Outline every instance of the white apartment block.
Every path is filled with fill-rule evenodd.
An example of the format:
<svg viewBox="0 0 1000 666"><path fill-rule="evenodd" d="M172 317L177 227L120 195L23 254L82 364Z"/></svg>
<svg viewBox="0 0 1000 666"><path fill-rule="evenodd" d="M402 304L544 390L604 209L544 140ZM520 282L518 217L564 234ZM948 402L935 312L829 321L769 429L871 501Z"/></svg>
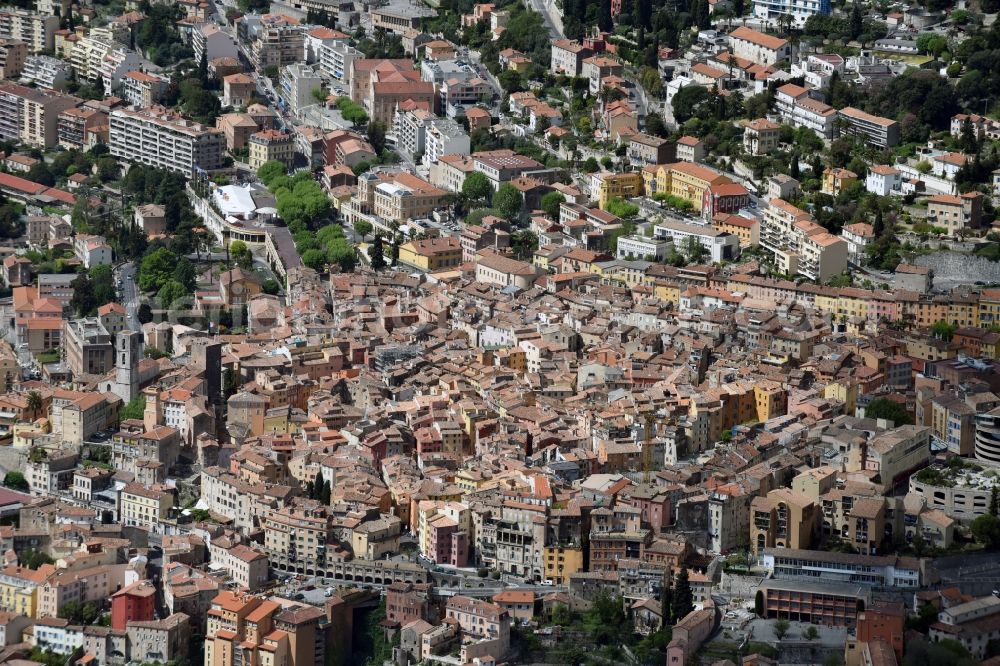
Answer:
<svg viewBox="0 0 1000 666"><path fill-rule="evenodd" d="M640 236L630 236L628 237L620 237L617 242L617 251L616 258L620 260L639 259L658 261L665 259L669 251L674 246L670 239L657 239Z"/></svg>
<svg viewBox="0 0 1000 666"><path fill-rule="evenodd" d="M740 27L729 34L729 44L734 55L765 66L774 65L783 60L789 60L792 55L792 46L787 40L773 36L744 27Z"/></svg>
<svg viewBox="0 0 1000 666"><path fill-rule="evenodd" d="M322 88L322 80L318 72L312 67L303 63L296 63L286 67L281 71L278 94L292 114L297 116L305 107L318 103L312 94L314 89Z"/></svg>
<svg viewBox="0 0 1000 666"><path fill-rule="evenodd" d="M210 170L222 167L225 145L225 137L223 132L183 118L159 106L148 109L115 109L110 115L110 151L112 156L131 162L136 162L180 172L190 176L195 174L197 170Z"/></svg>
<svg viewBox="0 0 1000 666"><path fill-rule="evenodd" d="M425 150L426 136L427 129L435 117L431 112L421 109L413 109L408 111L397 110L394 117L393 132L396 143L396 148L411 159Z"/></svg>
<svg viewBox="0 0 1000 666"><path fill-rule="evenodd" d="M100 77L104 57L119 46L107 34L95 35L93 30L90 35L81 39L73 46L69 59L76 73L78 79L94 80Z"/></svg>
<svg viewBox="0 0 1000 666"><path fill-rule="evenodd" d="M795 25L802 26L809 17L818 14L830 15L831 11L831 5L830 0L754 0L753 16L760 19L776 22L783 15L790 15Z"/></svg>
<svg viewBox="0 0 1000 666"><path fill-rule="evenodd" d="M779 270L789 275L802 275L810 279L825 282L847 269L848 245L844 239L833 235L817 224L810 214L780 199L771 199L764 210L761 221L760 244L767 250L773 253Z"/></svg>
<svg viewBox="0 0 1000 666"><path fill-rule="evenodd" d="M169 80L164 77L139 71L131 71L122 77L118 88L120 96L130 105L145 108L158 103L169 85Z"/></svg>
<svg viewBox="0 0 1000 666"><path fill-rule="evenodd" d="M20 82L27 84L33 83L40 88L53 89L69 80L73 73L72 65L60 59L44 55L32 55L27 58L21 73Z"/></svg>
<svg viewBox="0 0 1000 666"><path fill-rule="evenodd" d="M809 91L803 87L792 84L787 84L777 89L775 100L777 111L786 122L795 127L807 127L824 139L832 139L834 135L837 112L834 108L809 96Z"/></svg>
<svg viewBox="0 0 1000 666"><path fill-rule="evenodd" d="M739 238L735 235L720 231L709 225L693 224L669 219L665 219L654 226L654 239L669 240L677 247L684 247L689 238L695 238L709 254L710 260L714 263L736 259L740 254Z"/></svg>
<svg viewBox="0 0 1000 666"><path fill-rule="evenodd" d="M59 29L59 17L52 15L47 15L20 9L7 8L0 11L0 38L17 40L27 44L31 52L36 53L53 50L55 31Z"/></svg>
<svg viewBox="0 0 1000 666"><path fill-rule="evenodd" d="M462 126L452 119L433 119L426 132L423 162L427 167L436 163L442 155L469 155L471 148L470 138Z"/></svg>
<svg viewBox="0 0 1000 666"><path fill-rule="evenodd" d="M124 47L118 47L105 54L100 65L100 76L106 95L112 95L120 86L124 77L130 72L140 70L143 64L143 60L136 52Z"/></svg>
<svg viewBox="0 0 1000 666"><path fill-rule="evenodd" d="M563 73L569 76L580 76L582 67L582 61L593 54L591 50L574 41L568 40L558 40L552 43L550 70L556 74Z"/></svg>
<svg viewBox="0 0 1000 666"><path fill-rule="evenodd" d="M902 178L902 172L897 168L886 165L877 165L871 167L866 177L865 184L866 190L879 196L887 196L891 194L901 194Z"/></svg>
<svg viewBox="0 0 1000 666"><path fill-rule="evenodd" d="M339 41L331 45L324 45L320 51L319 65L321 70L336 81L345 84L349 82L351 66L354 60L365 57L363 53L346 43Z"/></svg>

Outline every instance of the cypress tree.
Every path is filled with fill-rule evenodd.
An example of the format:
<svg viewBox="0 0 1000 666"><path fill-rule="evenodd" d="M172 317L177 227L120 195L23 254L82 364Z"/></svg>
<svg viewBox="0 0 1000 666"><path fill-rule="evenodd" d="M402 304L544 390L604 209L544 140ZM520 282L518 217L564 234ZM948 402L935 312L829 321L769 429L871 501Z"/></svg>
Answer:
<svg viewBox="0 0 1000 666"><path fill-rule="evenodd" d="M683 566L675 582L672 598L672 609L673 619L675 623L687 616L694 609L693 602L693 596L690 584L688 571L686 566Z"/></svg>

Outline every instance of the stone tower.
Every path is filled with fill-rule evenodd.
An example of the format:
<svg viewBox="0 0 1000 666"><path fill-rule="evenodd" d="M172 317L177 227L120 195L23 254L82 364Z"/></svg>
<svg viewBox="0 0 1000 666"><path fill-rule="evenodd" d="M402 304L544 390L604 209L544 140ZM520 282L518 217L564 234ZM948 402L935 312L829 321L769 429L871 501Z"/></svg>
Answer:
<svg viewBox="0 0 1000 666"><path fill-rule="evenodd" d="M115 358L116 376L113 392L120 397L126 404L139 395L140 383L138 364L142 357L143 345L143 334L138 332L124 331L118 333L116 340Z"/></svg>

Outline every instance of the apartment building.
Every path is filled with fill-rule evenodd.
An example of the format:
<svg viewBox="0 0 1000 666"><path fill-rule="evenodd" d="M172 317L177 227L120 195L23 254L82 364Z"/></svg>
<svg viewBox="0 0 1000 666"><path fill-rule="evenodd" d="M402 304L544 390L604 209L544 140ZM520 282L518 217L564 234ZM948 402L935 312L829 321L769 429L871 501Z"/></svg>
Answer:
<svg viewBox="0 0 1000 666"><path fill-rule="evenodd" d="M842 133L860 137L869 145L880 148L892 147L898 144L900 139L900 127L898 122L894 120L869 114L859 109L852 107L846 107L836 112L840 123Z"/></svg>
<svg viewBox="0 0 1000 666"><path fill-rule="evenodd" d="M865 470L877 472L880 485L887 490L906 479L908 475L921 467L926 466L931 456L930 443L931 428L915 425L904 425L876 436L870 441L866 450Z"/></svg>
<svg viewBox="0 0 1000 666"><path fill-rule="evenodd" d="M753 9L753 17L777 23L778 19L786 16L790 16L794 25L803 26L810 16L818 14L827 15L831 14L831 5L830 0L754 0Z"/></svg>
<svg viewBox="0 0 1000 666"><path fill-rule="evenodd" d="M495 190L499 189L500 185L532 171L543 169L544 165L533 159L520 155L508 150L498 150L472 154L473 162L473 170L478 171L486 176Z"/></svg>
<svg viewBox="0 0 1000 666"><path fill-rule="evenodd" d="M474 638L497 641L500 651L498 656L504 655L509 648L510 634L510 616L500 605L469 597L457 595L450 598L445 608L446 619L455 621L464 635Z"/></svg>
<svg viewBox="0 0 1000 666"><path fill-rule="evenodd" d="M419 108L399 108L394 115L393 131L396 141L396 148L411 159L423 153L425 149L427 129L436 117L430 110Z"/></svg>
<svg viewBox="0 0 1000 666"><path fill-rule="evenodd" d="M668 139L653 136L646 134L640 133L631 137L627 151L628 160L635 166L643 166L653 164L664 164L676 161L676 144Z"/></svg>
<svg viewBox="0 0 1000 666"><path fill-rule="evenodd" d="M189 652L192 622L190 617L183 613L173 613L164 619L133 620L125 624L131 658L137 661L148 663L166 663L182 659Z"/></svg>
<svg viewBox="0 0 1000 666"><path fill-rule="evenodd" d="M69 80L73 74L72 65L63 60L45 55L36 54L28 56L25 60L19 78L21 82L27 84L34 83L37 88L53 89Z"/></svg>
<svg viewBox="0 0 1000 666"><path fill-rule="evenodd" d="M304 61L304 39L303 28L296 19L283 15L267 14L260 17L255 36L250 45L250 60L256 70L261 71L271 66L281 67Z"/></svg>
<svg viewBox="0 0 1000 666"><path fill-rule="evenodd" d="M69 149L85 150L92 146L98 135L107 135L108 118L107 114L97 110L81 106L66 109L59 114L57 124L57 137L59 145Z"/></svg>
<svg viewBox="0 0 1000 666"><path fill-rule="evenodd" d="M927 221L934 226L942 227L947 230L948 235L955 236L959 231L977 229L981 226L984 195L979 192L969 192L958 196L943 194L930 197L927 201Z"/></svg>
<svg viewBox="0 0 1000 666"><path fill-rule="evenodd" d="M800 274L814 280L825 281L846 270L848 253L847 244L843 239L830 234L813 220L812 216L780 199L771 199L763 213L760 229L760 245L773 253L780 270L790 275Z"/></svg>
<svg viewBox="0 0 1000 666"><path fill-rule="evenodd" d="M98 70L101 82L103 83L105 95L119 94L124 77L131 72L140 72L144 63L139 54L132 50L124 47L118 47L110 50L103 56Z"/></svg>
<svg viewBox="0 0 1000 666"><path fill-rule="evenodd" d="M563 74L573 77L581 76L583 61L594 54L593 50L575 41L562 39L554 41L551 48L551 59L550 70L555 74Z"/></svg>
<svg viewBox="0 0 1000 666"><path fill-rule="evenodd" d="M591 197L598 202L599 207L603 209L607 207L608 202L614 199L628 199L643 195L644 185L642 175L636 172L615 173L605 171L596 173L591 176Z"/></svg>
<svg viewBox="0 0 1000 666"><path fill-rule="evenodd" d="M90 317L65 321L63 335L63 348L65 352L65 360L74 377L81 377L85 375L102 375L114 368L114 344L111 334L104 328L99 319Z"/></svg>
<svg viewBox="0 0 1000 666"><path fill-rule="evenodd" d="M21 41L10 39L0 39L0 79L18 79L20 76L29 53L28 45Z"/></svg>
<svg viewBox="0 0 1000 666"><path fill-rule="evenodd" d="M897 168L886 165L876 165L870 167L865 181L865 189L870 192L879 196L887 196L893 194L901 194L902 182L902 178L901 171Z"/></svg>
<svg viewBox="0 0 1000 666"><path fill-rule="evenodd" d="M294 160L295 152L295 142L293 136L278 130L270 129L251 134L247 142L249 149L249 155L248 162L251 168L255 170L269 161L280 161L290 168Z"/></svg>
<svg viewBox="0 0 1000 666"><path fill-rule="evenodd" d="M33 54L45 51L52 51L54 47L55 33L59 28L60 20L58 16L31 12L30 10L11 8L0 9L0 39L7 39L19 41L25 43Z"/></svg>
<svg viewBox="0 0 1000 666"><path fill-rule="evenodd" d="M116 48L119 48L117 44L106 30L92 30L88 35L78 40L73 46L68 59L72 65L78 79L95 80L100 77L101 66L105 56Z"/></svg>
<svg viewBox="0 0 1000 666"><path fill-rule="evenodd" d="M812 98L808 89L792 84L787 84L778 88L775 95L776 109L783 120L794 127L807 127L823 138L828 139L834 138L837 111L832 107Z"/></svg>
<svg viewBox="0 0 1000 666"><path fill-rule="evenodd" d="M49 148L57 144L58 137L57 127L60 113L81 103L78 98L54 92L29 88L15 84L0 84L0 137L6 140L10 140L44 148Z"/></svg>
<svg viewBox="0 0 1000 666"><path fill-rule="evenodd" d="M281 70L279 79L278 94L285 107L294 115L298 116L306 106L315 105L317 101L312 92L317 89L322 90L322 80L317 70L312 66L300 62L288 65Z"/></svg>
<svg viewBox="0 0 1000 666"><path fill-rule="evenodd" d="M768 66L775 65L784 60L790 60L792 56L792 45L787 40L744 27L739 27L728 34L730 48L734 56L738 58L744 58L760 65Z"/></svg>
<svg viewBox="0 0 1000 666"><path fill-rule="evenodd" d="M179 172L191 176L200 170L207 171L221 167L225 146L224 132L186 119L162 107L152 107L147 109L116 109L110 113L110 152L112 156L130 162L135 162Z"/></svg>
<svg viewBox="0 0 1000 666"><path fill-rule="evenodd" d="M269 563L267 555L262 551L244 544L232 545L225 540L217 545L214 541L209 544L210 557L213 567L217 566L226 571L235 583L241 588L251 593L259 591L267 582L269 577Z"/></svg>
<svg viewBox="0 0 1000 666"><path fill-rule="evenodd" d="M710 225L694 224L672 219L665 219L654 226L653 238L660 240L670 240L675 248L684 248L692 237L707 251L708 256L712 262L730 261L738 258L740 251L740 241L738 236L720 230Z"/></svg>
<svg viewBox="0 0 1000 666"><path fill-rule="evenodd" d="M690 202L694 211L701 213L704 205L706 192L710 187L732 183L728 177L701 165L687 162L678 162L671 164L652 165L644 168L642 174L646 196L652 196L658 193L666 193Z"/></svg>
<svg viewBox="0 0 1000 666"><path fill-rule="evenodd" d="M581 60L580 73L581 77L588 80L588 89L593 96L601 93L604 78L615 76L620 77L624 76L624 66L622 62L614 58L603 55L595 55Z"/></svg>
<svg viewBox="0 0 1000 666"><path fill-rule="evenodd" d="M158 532L160 523L169 517L170 511L174 505L174 494L165 488L149 487L139 483L129 483L121 492L119 498L119 521L126 526L132 526L149 531Z"/></svg>
<svg viewBox="0 0 1000 666"><path fill-rule="evenodd" d="M333 537L332 526L327 507L316 504L280 508L264 518L264 549L270 561L270 566L281 571L299 573L314 572L319 575L328 568L328 563L338 558L336 541Z"/></svg>
<svg viewBox="0 0 1000 666"><path fill-rule="evenodd" d="M468 155L471 149L470 137L461 124L448 118L436 118L431 120L426 130L423 163L427 166L434 165L443 155Z"/></svg>
<svg viewBox="0 0 1000 666"><path fill-rule="evenodd" d="M205 52L207 61L215 60L219 58L239 58L239 50L232 38L228 34L213 23L204 23L193 30L191 34L191 45L194 52L195 62L200 62Z"/></svg>
<svg viewBox="0 0 1000 666"><path fill-rule="evenodd" d="M460 242L455 237L447 237L443 238L434 238L412 241L400 246L399 261L404 264L423 271L432 272L443 269L457 267L462 261L462 250Z"/></svg>
<svg viewBox="0 0 1000 666"><path fill-rule="evenodd" d="M121 79L118 89L118 93L129 105L144 108L159 104L170 82L167 78L137 70L133 70L126 73Z"/></svg>
<svg viewBox="0 0 1000 666"><path fill-rule="evenodd" d="M760 222L755 218L750 218L739 215L722 213L712 217L712 226L722 232L736 236L739 240L740 249L744 249L759 244Z"/></svg>
<svg viewBox="0 0 1000 666"><path fill-rule="evenodd" d="M397 108L405 102L410 101L429 109L434 109L436 93L433 83L396 76L379 76L376 72L372 78L366 103L371 119L387 126L391 124Z"/></svg>
<svg viewBox="0 0 1000 666"><path fill-rule="evenodd" d="M771 490L765 497L755 497L751 503L750 546L757 555L766 549L779 548L808 549L819 534L822 518L820 507L804 494L785 488Z"/></svg>
<svg viewBox="0 0 1000 666"><path fill-rule="evenodd" d="M319 63L320 69L336 81L345 84L349 82L352 61L364 58L364 54L354 47L343 41L339 41L333 44L321 46Z"/></svg>
<svg viewBox="0 0 1000 666"><path fill-rule="evenodd" d="M778 148L780 141L780 125L763 118L750 121L743 121L742 124L744 128L743 143L744 150L747 154L755 156L767 155Z"/></svg>

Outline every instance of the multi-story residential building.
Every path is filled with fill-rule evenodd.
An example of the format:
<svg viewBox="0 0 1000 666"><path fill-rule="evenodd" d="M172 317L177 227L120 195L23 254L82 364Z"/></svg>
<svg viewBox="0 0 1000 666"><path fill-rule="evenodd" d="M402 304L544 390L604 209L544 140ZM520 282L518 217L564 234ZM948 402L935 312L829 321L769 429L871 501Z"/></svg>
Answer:
<svg viewBox="0 0 1000 666"><path fill-rule="evenodd" d="M679 138L676 143L676 147L677 161L682 162L698 163L702 162L707 154L707 150L703 142L696 137L686 135Z"/></svg>
<svg viewBox="0 0 1000 666"><path fill-rule="evenodd" d="M69 58L78 79L93 81L99 79L101 68L105 55L119 47L110 34L105 30L92 30L88 35L78 40L73 46ZM139 64L134 69L140 69Z"/></svg>
<svg viewBox="0 0 1000 666"><path fill-rule="evenodd" d="M763 213L760 231L760 243L766 249L774 253L779 269L790 275L801 274L812 279L825 281L843 272L847 266L847 244L844 240L829 233L814 221L811 215L780 199L771 199Z"/></svg>
<svg viewBox="0 0 1000 666"><path fill-rule="evenodd" d="M313 94L314 90L318 89L322 90L322 80L317 70L312 66L300 62L288 65L281 70L278 89L279 99L293 115L298 116L306 106L315 105L317 101Z"/></svg>
<svg viewBox="0 0 1000 666"><path fill-rule="evenodd" d="M868 246L874 239L874 231L872 225L865 223L846 224L842 229L840 236L847 243L849 260L854 263L860 264L865 258L865 251Z"/></svg>
<svg viewBox="0 0 1000 666"><path fill-rule="evenodd" d="M161 522L169 517L170 512L174 505L174 494L165 488L148 487L139 483L130 483L121 491L119 499L120 506L119 513L120 522L124 525L138 527L142 529L154 532L159 532Z"/></svg>
<svg viewBox="0 0 1000 666"><path fill-rule="evenodd" d="M596 173L591 176L591 198L598 201L598 205L603 209L607 207L608 202L614 199L626 199L642 196L644 189L642 174L635 172L616 173L605 171Z"/></svg>
<svg viewBox="0 0 1000 666"><path fill-rule="evenodd" d="M128 109L116 109L110 113L110 151L112 156L131 162L136 162L180 172L190 176L201 170L207 171L221 167L225 144L224 136L221 130L190 121L162 107L152 107L144 110Z"/></svg>
<svg viewBox="0 0 1000 666"><path fill-rule="evenodd" d="M164 77L140 71L129 71L122 77L118 88L119 94L129 105L144 108L159 104L171 81Z"/></svg>
<svg viewBox="0 0 1000 666"><path fill-rule="evenodd" d="M55 33L59 28L60 20L58 16L36 13L24 9L6 8L0 11L0 38L20 41L27 44L32 53L39 53L45 51L52 51L54 47Z"/></svg>
<svg viewBox="0 0 1000 666"><path fill-rule="evenodd" d="M71 64L63 60L49 56L37 54L28 56L25 61L19 78L21 82L27 84L34 83L36 87L47 89L54 89L72 78L73 70Z"/></svg>
<svg viewBox="0 0 1000 666"><path fill-rule="evenodd" d="M969 192L958 196L942 194L930 197L927 201L927 220L930 224L946 229L948 234L953 236L964 230L978 229L981 224L982 216L983 194L979 192Z"/></svg>
<svg viewBox="0 0 1000 666"><path fill-rule="evenodd" d="M729 44L733 55L739 58L743 58L764 66L776 65L782 61L792 59L792 44L787 40L740 26L728 34Z"/></svg>
<svg viewBox="0 0 1000 666"><path fill-rule="evenodd" d="M427 167L436 164L440 157L446 155L468 155L471 149L470 139L468 134L460 124L452 119L432 119L426 131L423 162Z"/></svg>
<svg viewBox="0 0 1000 666"><path fill-rule="evenodd" d="M131 72L139 72L143 65L143 61L139 54L132 50L124 47L117 47L110 50L103 56L98 70L101 82L103 83L105 95L111 95L121 90L123 78Z"/></svg>
<svg viewBox="0 0 1000 666"><path fill-rule="evenodd" d="M113 253L112 249L103 236L99 236L87 234L79 234L74 237L73 244L74 254L81 262L88 269L94 266L111 264L113 259Z"/></svg>
<svg viewBox="0 0 1000 666"><path fill-rule="evenodd" d="M200 62L204 53L208 53L206 59L210 61L220 58L239 58L239 50L230 35L213 23L205 23L191 30L191 44L196 62Z"/></svg>
<svg viewBox="0 0 1000 666"><path fill-rule="evenodd" d="M442 205L446 192L407 172L391 173L374 173L370 172L361 176L358 181L358 192L354 199L355 203L354 210L358 215L373 215L376 226L386 227L381 231L388 231L388 225L392 222L401 223L426 216Z"/></svg>
<svg viewBox="0 0 1000 666"><path fill-rule="evenodd" d="M57 124L57 136L59 144L68 149L87 150L95 141L96 137L102 134L106 135L106 130L108 123L108 115L98 110L85 107L74 107L66 109L59 114Z"/></svg>
<svg viewBox="0 0 1000 666"><path fill-rule="evenodd" d="M834 197L838 196L852 185L858 181L857 174L849 170L841 168L828 168L822 173L822 178L821 191Z"/></svg>
<svg viewBox="0 0 1000 666"><path fill-rule="evenodd" d="M622 62L614 58L603 55L596 55L583 59L580 66L580 74L582 78L587 79L590 93L594 95L600 94L604 78L615 76L620 77L624 75L624 66Z"/></svg>
<svg viewBox="0 0 1000 666"><path fill-rule="evenodd" d="M298 21L288 16L271 14L259 16L250 47L250 61L258 72L272 66L280 67L304 61L304 31Z"/></svg>
<svg viewBox="0 0 1000 666"><path fill-rule="evenodd" d="M244 107L248 106L256 93L256 85L251 76L241 72L228 75L223 78L223 97L222 101L224 106L240 107Z"/></svg>
<svg viewBox="0 0 1000 666"><path fill-rule="evenodd" d="M164 619L132 620L125 625L131 657L136 660L146 662L158 662L165 663L178 660L190 651L191 621L188 615L181 613L173 613Z"/></svg>
<svg viewBox="0 0 1000 666"><path fill-rule="evenodd" d="M754 246L759 244L760 223L758 219L746 217L740 215L723 213L713 216L711 225L719 231L736 236L739 240L740 249Z"/></svg>
<svg viewBox="0 0 1000 666"><path fill-rule="evenodd" d="M44 148L50 148L56 144L58 137L57 129L59 114L65 110L76 106L81 101L74 97L50 91L39 90L9 83L0 85L0 137L6 140L10 140Z"/></svg>
<svg viewBox="0 0 1000 666"><path fill-rule="evenodd" d="M18 79L21 74L29 52L28 45L21 41L10 39L0 39L0 79Z"/></svg>
<svg viewBox="0 0 1000 666"><path fill-rule="evenodd" d="M785 548L808 549L819 535L822 518L820 507L804 494L785 488L771 490L765 497L755 497L751 504L750 546L756 554L770 548Z"/></svg>
<svg viewBox="0 0 1000 666"><path fill-rule="evenodd" d="M499 150L472 154L473 161L472 166L473 170L483 173L496 191L500 185L532 171L543 169L544 165L531 158L516 154L508 150Z"/></svg>
<svg viewBox="0 0 1000 666"><path fill-rule="evenodd" d="M393 133L396 143L396 149L411 159L411 160L425 151L427 129L436 117L431 111L419 108L400 108L395 112L393 124Z"/></svg>
<svg viewBox="0 0 1000 666"><path fill-rule="evenodd" d="M263 546L272 567L280 571L305 573L309 570L320 576L334 560L339 558L330 515L327 508L320 505L312 504L281 508L265 517L263 523L265 541Z"/></svg>
<svg viewBox="0 0 1000 666"><path fill-rule="evenodd" d="M876 165L869 168L865 183L865 189L870 192L879 196L888 196L894 194L901 195L902 181L901 171L894 167L886 165Z"/></svg>
<svg viewBox="0 0 1000 666"><path fill-rule="evenodd" d="M501 606L486 601L457 595L450 598L445 608L445 619L456 621L463 635L476 639L482 640L495 641L499 655L504 655L509 650L510 634L510 615Z"/></svg>
<svg viewBox="0 0 1000 666"><path fill-rule="evenodd" d="M983 660L988 656L988 645L1000 636L1000 598L992 595L975 599L943 609L938 614L938 621L929 628L928 635L931 641L952 640L959 642L971 655L974 659Z"/></svg>
<svg viewBox="0 0 1000 666"><path fill-rule="evenodd" d="M876 436L868 443L864 465L865 470L877 472L882 487L888 489L905 480L913 472L921 467L926 466L930 459L930 440L931 428L917 425L904 425Z"/></svg>
<svg viewBox="0 0 1000 666"><path fill-rule="evenodd" d="M103 375L113 367L114 359L113 341L111 335L97 318L82 318L66 321L63 334L63 346L66 362L74 377L80 377L84 375Z"/></svg>
<svg viewBox="0 0 1000 666"><path fill-rule="evenodd" d="M830 139L834 138L837 112L834 108L811 97L808 89L792 84L787 84L777 89L775 97L776 109L783 120L794 127L807 127L823 138Z"/></svg>
<svg viewBox="0 0 1000 666"><path fill-rule="evenodd" d="M589 539L591 571L614 571L620 559L643 559L646 550L652 541L652 531L642 526L640 509L629 506L619 506L612 509L602 508L591 511L591 530Z"/></svg>
<svg viewBox="0 0 1000 666"><path fill-rule="evenodd" d="M249 154L248 163L252 169L257 169L264 164L273 160L282 162L290 169L295 155L295 142L292 135L278 130L270 129L251 134L248 140Z"/></svg>
<svg viewBox="0 0 1000 666"><path fill-rule="evenodd" d="M692 237L708 252L708 257L713 262L730 261L738 257L740 253L740 242L738 237L717 229L710 225L705 225L683 222L671 219L665 219L654 226L653 239L659 239L670 240L675 248L685 248Z"/></svg>
<svg viewBox="0 0 1000 666"><path fill-rule="evenodd" d="M565 74L572 77L581 76L583 60L593 55L593 50L573 40L554 40L551 49L551 60L550 69L555 74Z"/></svg>
<svg viewBox="0 0 1000 666"><path fill-rule="evenodd" d="M676 144L668 139L640 133L631 137L627 151L627 155L631 163L636 166L644 166L654 164L664 164L676 161Z"/></svg>
<svg viewBox="0 0 1000 666"><path fill-rule="evenodd" d="M749 155L758 156L769 154L778 148L780 141L780 126L764 118L760 118L755 120L742 122L744 129L743 142L744 151Z"/></svg>
<svg viewBox="0 0 1000 666"><path fill-rule="evenodd" d="M870 145L880 148L892 147L898 144L900 139L900 127L897 121L887 118L872 115L853 107L846 107L837 111L837 116L840 121L841 133L862 137Z"/></svg>
<svg viewBox="0 0 1000 666"><path fill-rule="evenodd" d="M376 72L372 76L369 93L366 99L366 104L371 120L382 123L387 126L391 124L397 108L405 102L410 101L429 109L433 109L436 95L433 83L417 80L395 80L395 77L382 77L389 80L380 80Z"/></svg>
<svg viewBox="0 0 1000 666"><path fill-rule="evenodd" d="M320 51L319 65L321 70L337 82L344 84L348 83L351 69L351 65L354 60L364 58L363 53L345 41L338 41L330 45L324 45Z"/></svg>
<svg viewBox="0 0 1000 666"><path fill-rule="evenodd" d="M460 242L452 236L443 238L433 238L408 242L400 247L399 261L408 266L429 272L455 267L462 263L462 250Z"/></svg>
<svg viewBox="0 0 1000 666"><path fill-rule="evenodd" d="M753 15L757 18L775 22L783 16L791 16L794 24L801 26L811 16L818 14L827 15L831 14L831 3L827 0L755 0L753 7Z"/></svg>

